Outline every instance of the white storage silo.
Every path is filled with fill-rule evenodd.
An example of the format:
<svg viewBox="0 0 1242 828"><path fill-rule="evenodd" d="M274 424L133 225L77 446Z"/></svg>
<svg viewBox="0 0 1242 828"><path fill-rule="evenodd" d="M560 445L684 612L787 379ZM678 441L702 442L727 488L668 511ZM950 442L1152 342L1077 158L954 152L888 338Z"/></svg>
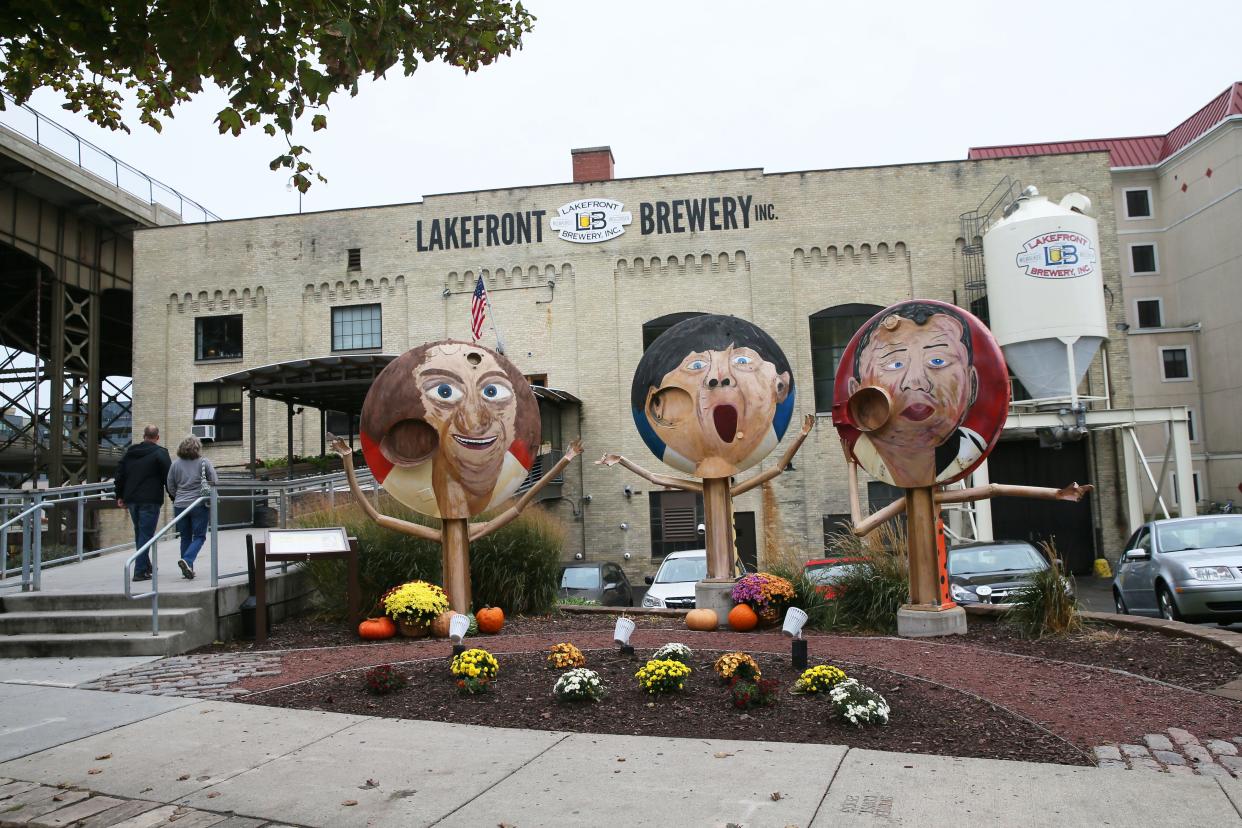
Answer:
<svg viewBox="0 0 1242 828"><path fill-rule="evenodd" d="M1097 221L1083 212L1091 206L1089 198L1074 192L1055 204L1030 187L1018 201L1014 210L986 232L983 242L990 326L1012 371L1034 399L1076 397L1076 389L1108 331L1100 263Z"/></svg>

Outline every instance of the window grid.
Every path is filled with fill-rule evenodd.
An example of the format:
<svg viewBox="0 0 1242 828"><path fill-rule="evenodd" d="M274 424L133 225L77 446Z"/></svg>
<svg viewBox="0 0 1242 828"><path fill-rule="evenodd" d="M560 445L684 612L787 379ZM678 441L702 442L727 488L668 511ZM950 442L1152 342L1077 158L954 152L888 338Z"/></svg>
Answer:
<svg viewBox="0 0 1242 828"><path fill-rule="evenodd" d="M1189 360L1189 352L1187 347L1160 347L1161 373L1163 381L1188 381L1192 379Z"/></svg>
<svg viewBox="0 0 1242 828"><path fill-rule="evenodd" d="M211 361L242 358L243 354L243 324L241 315L199 317L195 319L195 361Z"/></svg>
<svg viewBox="0 0 1242 828"><path fill-rule="evenodd" d="M371 349L376 349L382 347L382 327L381 308L378 304L332 308L332 351Z"/></svg>
<svg viewBox="0 0 1242 828"><path fill-rule="evenodd" d="M1138 328L1143 329L1159 328L1163 326L1162 311L1162 301L1158 299L1138 299L1136 304Z"/></svg>
<svg viewBox="0 0 1242 828"><path fill-rule="evenodd" d="M1151 190L1147 188L1125 190L1124 194L1126 211L1126 218L1133 219L1142 219L1151 218L1152 214L1151 205Z"/></svg>
<svg viewBox="0 0 1242 828"><path fill-rule="evenodd" d="M1136 275L1154 274L1158 272L1158 261L1156 249L1156 245L1152 243L1130 245L1130 252L1132 273Z"/></svg>

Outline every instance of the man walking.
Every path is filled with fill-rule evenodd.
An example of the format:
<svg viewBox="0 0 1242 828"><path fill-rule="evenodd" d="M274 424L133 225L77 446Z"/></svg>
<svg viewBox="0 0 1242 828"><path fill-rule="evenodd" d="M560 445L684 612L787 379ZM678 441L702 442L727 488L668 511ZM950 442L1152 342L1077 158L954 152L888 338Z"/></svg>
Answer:
<svg viewBox="0 0 1242 828"><path fill-rule="evenodd" d="M168 452L158 444L160 438L158 426L148 425L143 428L143 441L129 447L118 465L115 480L118 508L128 508L134 527L136 548L140 548L153 538L165 497L165 484L171 463ZM148 551L136 560L134 581L151 580L151 559Z"/></svg>

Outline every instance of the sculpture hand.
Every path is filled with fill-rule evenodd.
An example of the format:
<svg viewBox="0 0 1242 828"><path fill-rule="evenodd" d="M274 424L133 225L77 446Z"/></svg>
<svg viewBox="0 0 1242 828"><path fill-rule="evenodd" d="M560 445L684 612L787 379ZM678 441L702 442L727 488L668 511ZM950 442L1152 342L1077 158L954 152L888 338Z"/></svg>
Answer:
<svg viewBox="0 0 1242 828"><path fill-rule="evenodd" d="M621 455L614 453L605 454L600 460L595 461L595 465L614 466L622 460Z"/></svg>
<svg viewBox="0 0 1242 828"><path fill-rule="evenodd" d="M815 424L816 418L814 414L807 414L804 419L801 431L802 435L809 435Z"/></svg>
<svg viewBox="0 0 1242 828"><path fill-rule="evenodd" d="M581 439L573 440L565 454L565 457L572 460L581 454L583 450L583 447Z"/></svg>
<svg viewBox="0 0 1242 828"><path fill-rule="evenodd" d="M345 440L340 437L331 437L329 445L333 452L342 457L352 456L353 451Z"/></svg>
<svg viewBox="0 0 1242 828"><path fill-rule="evenodd" d="M1064 501L1079 502L1088 493L1094 489L1092 484L1082 485L1075 482L1057 491L1055 499Z"/></svg>

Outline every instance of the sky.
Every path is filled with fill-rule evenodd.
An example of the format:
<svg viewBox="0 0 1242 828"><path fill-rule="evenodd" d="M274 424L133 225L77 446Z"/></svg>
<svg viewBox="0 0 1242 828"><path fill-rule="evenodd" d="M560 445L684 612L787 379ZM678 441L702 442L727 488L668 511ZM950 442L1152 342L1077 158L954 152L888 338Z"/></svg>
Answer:
<svg viewBox="0 0 1242 828"><path fill-rule="evenodd" d="M344 94L331 103L326 131L298 134L329 183L316 183L301 202L306 211L417 201L430 194L570 181L570 148L611 145L619 178L722 169L762 168L770 172L864 166L964 158L970 146L1165 133L1242 76L1237 34L1242 28L1242 4L1235 0L1013 3L991 2L709 2L629 0L609 3L532 0L525 4L538 18L521 51L471 75L436 63L363 85L357 98ZM211 121L226 99L217 89L181 107L160 135L134 121L130 135L105 131L62 109L56 93L38 92L31 103L39 111L226 219L299 211L298 193L288 188L288 174L267 169L285 144L251 129L238 138L219 135Z"/></svg>

